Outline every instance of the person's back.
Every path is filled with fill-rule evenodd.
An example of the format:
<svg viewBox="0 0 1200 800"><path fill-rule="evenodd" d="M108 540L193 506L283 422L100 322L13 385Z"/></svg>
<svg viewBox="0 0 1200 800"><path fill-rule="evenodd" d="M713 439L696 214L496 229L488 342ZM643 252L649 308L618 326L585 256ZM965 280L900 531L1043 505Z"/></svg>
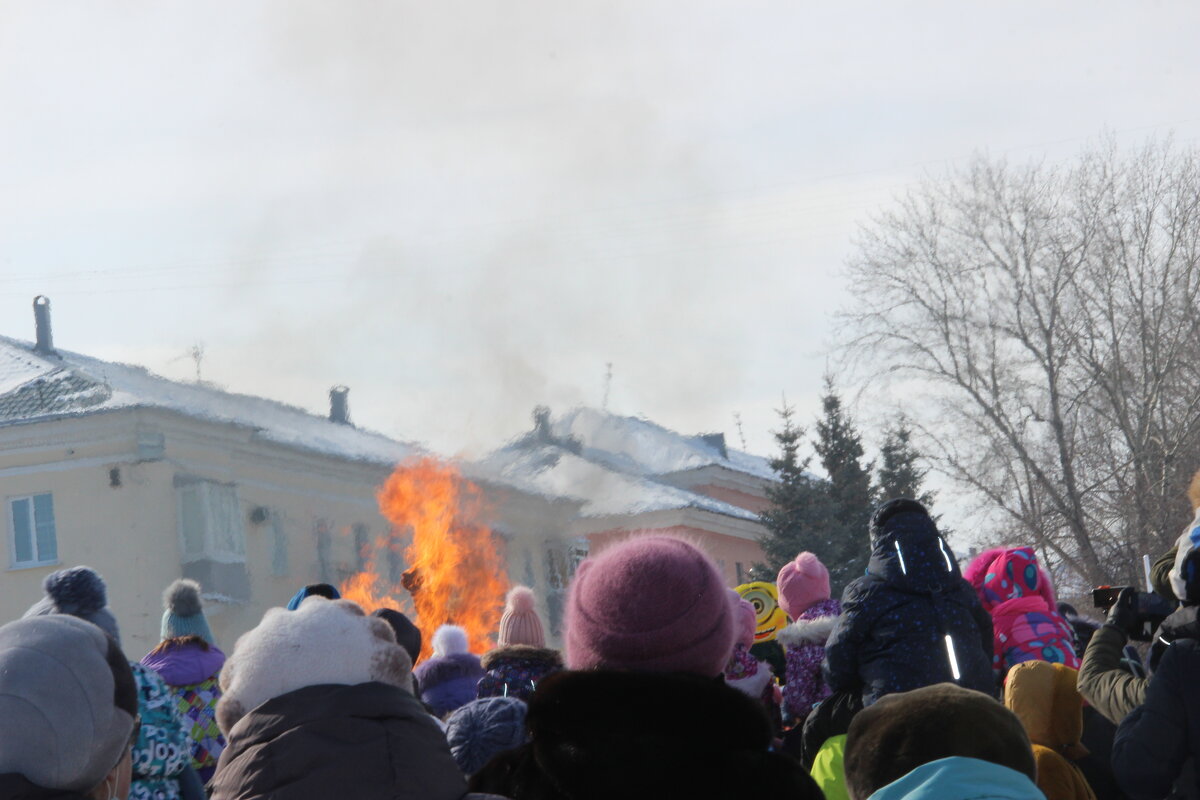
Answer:
<svg viewBox="0 0 1200 800"><path fill-rule="evenodd" d="M946 681L989 694L993 693L991 622L970 585L961 576L959 568L924 507L912 500L891 500L876 511L871 524L872 553L867 574L848 585L842 600L842 614L827 644L824 667L825 679L833 691L861 690L865 706L886 695Z"/></svg>
<svg viewBox="0 0 1200 800"><path fill-rule="evenodd" d="M770 751L773 730L762 706L744 693L725 685L719 678L734 648L736 607L711 560L691 544L667 537L638 537L583 561L568 591L565 652L569 670L547 676L529 700L527 719L530 743L496 757L471 778L471 789L523 800L579 800L663 798L725 798L741 796L819 798L819 790L796 761Z"/></svg>
<svg viewBox="0 0 1200 800"><path fill-rule="evenodd" d="M439 727L409 691L411 661L384 620L366 615L350 601L309 597L296 610L270 609L257 627L240 637L220 676L225 691L217 708L217 719L228 741L210 785L212 800L267 798L286 800L342 796L365 800L457 800L466 792L465 783Z"/></svg>
<svg viewBox="0 0 1200 800"><path fill-rule="evenodd" d="M1048 577L1038 564L1033 548L1024 546L1004 549L990 565L985 576L980 596L984 609L992 615L994 634L994 650L993 665L998 674L1002 674L1017 664L1033 660L1063 664L1077 671L1080 665L1080 659L1074 648L1074 632L1069 623L1057 612L1055 596Z"/></svg>
<svg viewBox="0 0 1200 800"><path fill-rule="evenodd" d="M1113 745L1112 763L1115 776L1128 796L1135 799L1165 797L1183 776L1186 762L1200 763L1200 683L1195 679L1200 673L1200 641L1182 638L1168 647L1147 687L1144 704L1133 710L1120 724ZM1192 769L1190 786L1179 786L1191 797L1200 796L1200 782Z"/></svg>

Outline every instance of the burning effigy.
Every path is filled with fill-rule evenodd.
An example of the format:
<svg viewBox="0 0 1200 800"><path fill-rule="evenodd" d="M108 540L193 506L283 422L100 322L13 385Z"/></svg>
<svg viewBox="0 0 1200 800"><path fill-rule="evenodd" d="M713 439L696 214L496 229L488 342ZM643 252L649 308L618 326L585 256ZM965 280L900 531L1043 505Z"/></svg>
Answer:
<svg viewBox="0 0 1200 800"><path fill-rule="evenodd" d="M478 653L492 648L509 584L503 548L486 522L489 508L481 488L464 478L456 466L427 456L399 465L376 494L381 513L393 526L392 534L380 537L370 548L363 570L351 576L340 586L343 596L359 604L369 613L381 607L415 612L415 622L423 634L421 660L430 655L432 634L441 624L456 624L467 630L470 649ZM400 547L407 567L396 586L379 569L380 559Z"/></svg>

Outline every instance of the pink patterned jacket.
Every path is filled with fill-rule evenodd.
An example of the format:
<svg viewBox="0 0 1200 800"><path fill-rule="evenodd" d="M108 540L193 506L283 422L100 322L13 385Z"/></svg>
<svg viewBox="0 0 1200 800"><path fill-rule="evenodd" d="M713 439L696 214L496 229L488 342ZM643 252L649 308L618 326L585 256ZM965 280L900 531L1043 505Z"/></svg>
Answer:
<svg viewBox="0 0 1200 800"><path fill-rule="evenodd" d="M803 721L815 705L832 693L822 678L822 665L825 645L840 614L840 603L833 599L827 599L816 604L802 613L799 618L777 634L777 641L785 648L786 666L786 683L783 689L785 715Z"/></svg>

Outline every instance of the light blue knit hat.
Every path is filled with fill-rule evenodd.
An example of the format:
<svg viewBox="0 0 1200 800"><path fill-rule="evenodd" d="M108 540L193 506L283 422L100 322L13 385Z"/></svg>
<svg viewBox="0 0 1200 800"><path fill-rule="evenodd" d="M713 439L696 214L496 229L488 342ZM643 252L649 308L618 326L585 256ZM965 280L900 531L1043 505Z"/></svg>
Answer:
<svg viewBox="0 0 1200 800"><path fill-rule="evenodd" d="M215 640L203 611L200 594L201 588L196 581L189 579L177 579L164 592L164 612L161 625L161 639L174 638L195 635L203 639L210 645L216 646Z"/></svg>

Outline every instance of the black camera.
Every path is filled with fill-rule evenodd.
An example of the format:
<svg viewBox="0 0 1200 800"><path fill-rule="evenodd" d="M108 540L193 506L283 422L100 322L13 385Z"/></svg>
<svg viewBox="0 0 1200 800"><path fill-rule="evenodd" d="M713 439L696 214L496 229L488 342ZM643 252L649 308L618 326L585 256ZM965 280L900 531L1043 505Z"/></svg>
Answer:
<svg viewBox="0 0 1200 800"><path fill-rule="evenodd" d="M1136 591L1134 608L1140 627L1140 632L1129 637L1138 641L1150 641L1153 637L1154 632L1163 621L1175 611L1176 604L1152 592ZM1120 586L1103 586L1094 588L1092 593L1094 606L1106 612L1113 606L1122 591L1132 587Z"/></svg>

